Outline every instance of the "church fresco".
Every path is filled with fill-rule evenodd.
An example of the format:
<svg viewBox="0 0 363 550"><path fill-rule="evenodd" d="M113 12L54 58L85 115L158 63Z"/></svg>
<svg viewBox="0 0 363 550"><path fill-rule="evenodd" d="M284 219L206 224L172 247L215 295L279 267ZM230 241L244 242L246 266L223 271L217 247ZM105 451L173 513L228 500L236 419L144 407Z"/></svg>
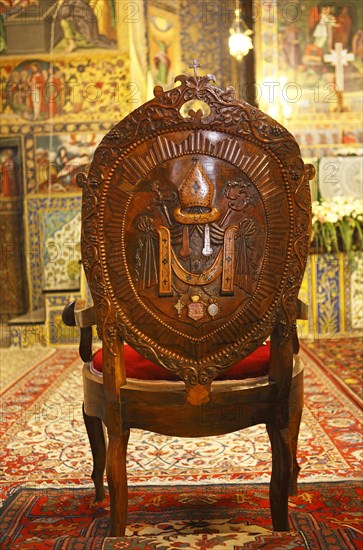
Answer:
<svg viewBox="0 0 363 550"><path fill-rule="evenodd" d="M326 102L331 102L334 96L336 75L334 64L328 60L330 54L337 49L337 44L342 44L342 48L346 53L347 59L344 63L344 91L349 92L360 92L362 87L363 61L363 21L360 1L353 0L340 4L333 2L326 2L319 4L314 1L309 1L294 4L289 6L285 3L279 2L277 11L278 23L278 45L279 49L278 62L279 70L289 79L297 83L304 88L310 88L314 93L314 98Z"/></svg>
<svg viewBox="0 0 363 550"><path fill-rule="evenodd" d="M23 190L22 185L21 138L16 137L2 140L0 148L0 227L1 241L0 292L1 299L0 308L0 322L3 322L14 316L25 312L27 305L26 293L27 285L25 274L25 262L23 242Z"/></svg>
<svg viewBox="0 0 363 550"><path fill-rule="evenodd" d="M28 193L58 193L73 192L80 193L80 189L77 185L76 180L77 174L83 171L87 171L96 147L104 135L96 132L80 133L75 131L70 133L35 136L35 186L28 186Z"/></svg>
<svg viewBox="0 0 363 550"><path fill-rule="evenodd" d="M118 16L117 9L119 3L114 0L10 0L1 3L0 24L0 47L3 54L24 54L25 50L28 54L41 53L71 53L79 50L90 49L117 49L117 24Z"/></svg>
<svg viewBox="0 0 363 550"><path fill-rule="evenodd" d="M195 57L201 62L203 74L211 73L216 77L216 81L226 87L230 85L237 87L237 82L232 70L232 60L228 48L229 28L233 20L234 8L234 2L227 3L216 0L207 2L203 0L179 0L179 4L181 61L184 67L188 66ZM242 93L238 92L236 97L241 97Z"/></svg>
<svg viewBox="0 0 363 550"><path fill-rule="evenodd" d="M114 118L115 123L133 109L140 100L140 85L130 80L129 61L125 55L112 56L96 55L73 55L71 60L60 57L51 62L39 57L20 62L16 59L7 59L0 67L0 81L2 93L1 111L3 124L16 118L36 123L41 123L48 120L62 120L79 122L79 120L92 121L109 120Z"/></svg>
<svg viewBox="0 0 363 550"><path fill-rule="evenodd" d="M60 287L79 288L79 269L77 251L72 249L75 257L67 259L68 249L56 259L47 257L47 253L56 253L62 241L77 241L80 237L69 238L70 230L78 226L80 207L80 191L75 182L77 173L87 169L95 147L103 135L117 122L137 106L145 89L146 68L139 78L131 77L129 49L123 42L118 49L118 36L127 36L127 24L139 25L140 13L140 2L117 2L112 0L8 0L0 3L0 50L2 57L0 68L0 88L1 144L0 153L2 202L18 200L25 213L25 229L17 222L12 223L11 228L18 227L26 242L21 245L26 257L27 268L11 267L13 277L21 271L29 282L29 294L21 297L22 311L9 301L8 318L44 306L44 287L59 291ZM140 45L145 36L142 26L137 29ZM4 266L5 275L1 281L12 281ZM27 282L21 281L23 293L27 293ZM17 200L14 196L21 189L23 196ZM72 220L65 219L64 215L72 212ZM139 62L133 58L133 67ZM22 174L17 170L21 164Z"/></svg>
<svg viewBox="0 0 363 550"><path fill-rule="evenodd" d="M310 157L337 156L344 154L343 150L343 146L354 146L363 142L363 135L362 128L358 126L356 117L352 117L352 113L345 113L344 119L339 119L336 115L335 120L327 119L326 113L321 119L316 116L313 124L309 119L294 121L290 123L289 130L298 142L302 151L304 158Z"/></svg>
<svg viewBox="0 0 363 550"><path fill-rule="evenodd" d="M178 4L174 2L164 8L156 6L151 3L147 5L148 17L149 47L149 56L151 72L154 85L161 85L166 89L171 88L174 84L174 77L179 74L180 52Z"/></svg>
<svg viewBox="0 0 363 550"><path fill-rule="evenodd" d="M13 140L2 140L0 148L0 196L4 198L11 197L15 197L21 195L22 191L22 181L20 151L20 144Z"/></svg>
<svg viewBox="0 0 363 550"><path fill-rule="evenodd" d="M310 0L303 2L285 2L281 0L272 5L261 4L256 13L254 46L256 50L256 89L260 108L287 126L292 133L298 138L304 158L351 154L358 153L362 143L362 128L361 124L363 69L361 41L363 25L363 11L360 1L349 0L341 4L331 2L317 3ZM339 82L343 73L343 91L338 93L336 85L336 67L332 62L337 55L336 44L342 44ZM331 60L323 59L325 55L332 56Z"/></svg>
<svg viewBox="0 0 363 550"><path fill-rule="evenodd" d="M65 101L65 84L64 75L57 66L53 65L46 61L39 60L23 61L11 71L6 87L6 103L15 114L27 120L37 121L42 120L62 114Z"/></svg>
<svg viewBox="0 0 363 550"><path fill-rule="evenodd" d="M59 43L54 46L54 53L59 51L69 53L80 49L97 48L115 49L117 47L116 34L116 2L112 0L93 1L89 0L58 0L56 15L56 20L58 20L62 29L62 37Z"/></svg>

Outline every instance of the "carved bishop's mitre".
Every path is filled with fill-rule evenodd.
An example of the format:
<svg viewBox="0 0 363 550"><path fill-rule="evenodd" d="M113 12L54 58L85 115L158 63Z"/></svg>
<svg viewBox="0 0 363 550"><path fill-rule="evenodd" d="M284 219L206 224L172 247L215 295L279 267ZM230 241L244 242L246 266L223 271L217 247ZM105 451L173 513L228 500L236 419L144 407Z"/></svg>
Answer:
<svg viewBox="0 0 363 550"><path fill-rule="evenodd" d="M180 186L178 191L180 203L180 206L174 210L174 217L177 222L183 224L205 224L213 222L218 219L219 215L218 209L212 206L214 191L214 187L208 178L198 160L190 169Z"/></svg>

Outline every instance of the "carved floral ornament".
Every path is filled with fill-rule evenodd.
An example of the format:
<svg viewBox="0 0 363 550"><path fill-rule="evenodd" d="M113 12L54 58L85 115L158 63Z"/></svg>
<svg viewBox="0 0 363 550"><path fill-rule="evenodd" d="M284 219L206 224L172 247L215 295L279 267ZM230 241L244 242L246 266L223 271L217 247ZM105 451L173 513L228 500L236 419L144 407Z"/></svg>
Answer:
<svg viewBox="0 0 363 550"><path fill-rule="evenodd" d="M213 76L181 76L176 78L182 84L168 92L157 86L154 91L155 97L117 124L105 137L96 151L88 176L79 179L83 189L83 218L82 251L84 265L95 304L103 314L99 329L105 345L112 347L112 340L117 334L146 356L178 374L189 385L209 383L220 371L252 351L266 338L278 318L285 337L289 335L295 321L294 303L303 274L309 246L310 210L308 179L313 175L309 164L304 167L296 141L282 126L254 107L235 99L233 87L223 91L215 86ZM201 100L209 106L210 114L190 110L187 117L181 116L181 107L190 100Z"/></svg>

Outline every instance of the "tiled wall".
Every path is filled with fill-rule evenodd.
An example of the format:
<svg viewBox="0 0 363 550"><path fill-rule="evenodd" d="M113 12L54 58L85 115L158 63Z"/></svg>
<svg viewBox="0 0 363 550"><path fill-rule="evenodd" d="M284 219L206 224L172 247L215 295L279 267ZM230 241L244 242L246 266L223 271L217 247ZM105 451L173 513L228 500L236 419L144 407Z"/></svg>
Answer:
<svg viewBox="0 0 363 550"><path fill-rule="evenodd" d="M300 293L300 298L309 304L309 321L299 321L299 335L314 338L321 337L332 337L342 334L361 335L363 331L363 253L357 253L353 266L349 263L345 254L341 253L337 255L323 254L310 254L304 279Z"/></svg>

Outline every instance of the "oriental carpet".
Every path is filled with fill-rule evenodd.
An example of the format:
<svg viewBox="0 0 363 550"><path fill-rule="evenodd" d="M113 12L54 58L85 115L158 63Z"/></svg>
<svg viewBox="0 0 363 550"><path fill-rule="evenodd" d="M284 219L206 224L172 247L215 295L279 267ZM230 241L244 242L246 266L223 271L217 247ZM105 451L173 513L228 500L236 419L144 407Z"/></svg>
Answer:
<svg viewBox="0 0 363 550"><path fill-rule="evenodd" d="M316 340L304 340L301 344L302 348L309 356L325 373L344 392L361 407L363 406L363 338L350 338L328 339L321 338Z"/></svg>
<svg viewBox="0 0 363 550"><path fill-rule="evenodd" d="M218 549L272 549L349 550L362 548L363 538L359 527L361 516L358 504L362 485L356 482L350 483L337 482L333 483L302 484L299 496L290 499L290 513L291 531L287 533L272 533L271 528L268 493L268 488L265 484L249 485L234 484L190 487L184 486L163 487L135 486L130 488L128 522L126 537L118 538L107 538L109 523L109 500L96 504L92 503L92 491L88 489L17 489L6 503L2 511L2 522L4 533L0 537L1 549L6 550L30 548L40 550L51 548L58 550L110 550L126 548L142 550L164 550L180 548L197 550Z"/></svg>
<svg viewBox="0 0 363 550"><path fill-rule="evenodd" d="M346 369L348 364L343 361L343 348L334 340L334 346L327 346L327 361L322 346L316 351L312 343L304 342L301 353L305 366L305 408L299 441L300 495L289 504L294 532L288 535L288 540L277 542L275 533L271 539L266 484L269 480L271 463L268 438L262 425L224 436L194 440L162 436L132 429L128 451L128 466L131 502L135 499L135 508L130 507L130 522L145 521L146 528L133 530L132 546L124 540L102 542L107 550L113 548L238 548L250 539L241 539L239 528L246 521L248 531L267 538L257 546L242 546L246 548L360 548L358 518L356 510L362 470L362 431L358 384L349 382L349 372L334 365L334 349L338 360ZM81 414L82 396L81 362L75 349L60 349L55 351L39 350L38 357L27 355L29 351L4 350L1 355L5 373L1 380L1 417L2 445L1 496L5 501L4 518L13 517L18 527L6 529L6 537L11 536L11 544L25 544L8 548L54 548L50 546L30 545L35 532L42 533L41 540L57 540L57 549L102 548L98 534L104 539L108 513L106 502L91 508L87 504L93 493L89 477L91 472L91 456ZM228 524L228 536L238 534L238 538L216 543L218 530L211 530L197 517L194 532L177 522L178 511L165 515L172 498L182 506L194 499L205 500L212 509L212 520ZM223 507L225 498L241 503L238 519L228 516ZM144 495L151 495L158 513L148 519L140 515L145 509ZM345 341L345 355L349 357L355 377L356 340ZM253 518L245 514L244 501L259 514ZM294 518L301 508L301 518L309 522L307 529ZM58 513L64 518L64 530L60 535ZM78 515L82 519L82 529L74 531ZM161 542L160 533L165 527L169 539ZM201 540L184 540L197 531ZM134 540L135 536L151 537L149 541ZM155 534L153 526L159 522L163 527ZM61 509L53 507L55 499L62 503ZM342 502L346 502L342 514L337 511ZM328 543L326 537L338 537L337 541ZM55 532L45 530L47 525L55 528ZM43 514L49 508L52 518ZM258 484L251 490L246 484ZM90 521L83 519L90 513L92 517ZM323 511L321 517L316 515L317 510ZM303 515L306 508L311 515ZM251 528L250 521L258 525Z"/></svg>

